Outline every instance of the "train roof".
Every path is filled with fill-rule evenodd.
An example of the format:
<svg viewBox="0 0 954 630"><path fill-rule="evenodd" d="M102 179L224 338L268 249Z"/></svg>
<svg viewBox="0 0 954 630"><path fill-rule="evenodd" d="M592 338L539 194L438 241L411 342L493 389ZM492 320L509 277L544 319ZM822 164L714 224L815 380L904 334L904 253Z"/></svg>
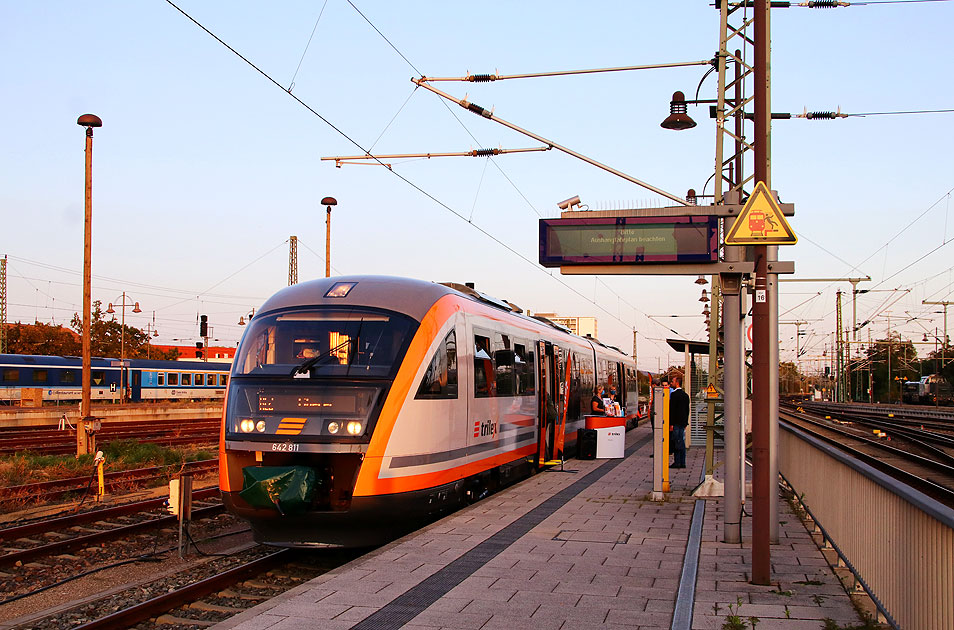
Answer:
<svg viewBox="0 0 954 630"><path fill-rule="evenodd" d="M172 370L213 371L229 371L231 367L230 363L190 361L133 359L126 359L130 367ZM29 355L4 354L0 356L0 364L29 366L33 365L44 366L70 367L80 365L82 358L75 356ZM91 366L99 368L104 367L119 367L119 358L101 357L92 357Z"/></svg>
<svg viewBox="0 0 954 630"><path fill-rule="evenodd" d="M356 305L378 308L406 314L420 321L436 301L445 295L457 292L450 288L439 284L413 279L388 276L354 275L317 279L303 282L284 288L266 300L255 316L281 309L314 306L335 306L344 307ZM352 288L342 297L328 297L331 288L353 284Z"/></svg>
<svg viewBox="0 0 954 630"><path fill-rule="evenodd" d="M618 348L602 343L597 338L574 335L568 329L545 318L525 315L520 307L507 300L495 298L466 285L449 282L439 283L409 278L379 275L352 275L317 279L299 283L282 289L266 300L255 317L277 310L315 306L364 306L382 309L405 314L420 322L436 301L447 295L458 295L510 313L514 316L546 325L562 333L595 345L607 351L619 353L623 358L629 356ZM345 287L353 285L342 297L329 297L331 289Z"/></svg>

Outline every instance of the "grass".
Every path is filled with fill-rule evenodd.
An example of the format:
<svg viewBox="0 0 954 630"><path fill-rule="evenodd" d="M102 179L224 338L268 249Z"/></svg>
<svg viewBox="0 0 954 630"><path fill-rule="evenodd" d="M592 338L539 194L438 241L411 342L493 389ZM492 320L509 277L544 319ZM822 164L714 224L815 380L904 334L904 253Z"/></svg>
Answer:
<svg viewBox="0 0 954 630"><path fill-rule="evenodd" d="M0 458L0 486L5 487L76 477L92 474L95 470L92 455L84 455L77 458L71 455L44 455L40 453L27 451ZM108 443L102 450L106 458L104 471L113 472L155 466L180 466L187 462L215 458L217 453L204 449L176 449L130 440L121 440Z"/></svg>

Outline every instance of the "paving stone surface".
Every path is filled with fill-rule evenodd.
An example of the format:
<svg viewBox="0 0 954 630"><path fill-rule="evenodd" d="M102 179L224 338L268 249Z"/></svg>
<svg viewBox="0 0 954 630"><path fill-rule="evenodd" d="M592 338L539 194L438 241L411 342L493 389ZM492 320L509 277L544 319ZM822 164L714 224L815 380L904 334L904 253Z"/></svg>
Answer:
<svg viewBox="0 0 954 630"><path fill-rule="evenodd" d="M627 458L612 461L616 466L496 555L475 558L477 568L401 627L416 630L515 630L526 627L538 630L587 630L591 628L671 629L695 500L691 493L703 475L704 449L689 448L687 469L671 471L671 491L661 503L648 500L652 487L651 445L647 442ZM247 630L346 629L354 626L451 564L546 500L609 460L570 461L565 468L574 472L543 472L213 627L217 630ZM861 623L854 606L805 527L782 499L779 504L779 545L772 545L772 586L751 585L751 518L743 518L743 544L722 543L722 499L707 499L705 505L691 624L693 630L721 629L731 614L746 620L757 617L757 630L822 630L829 619L844 627ZM628 447L646 438L650 427L641 425L627 434Z"/></svg>

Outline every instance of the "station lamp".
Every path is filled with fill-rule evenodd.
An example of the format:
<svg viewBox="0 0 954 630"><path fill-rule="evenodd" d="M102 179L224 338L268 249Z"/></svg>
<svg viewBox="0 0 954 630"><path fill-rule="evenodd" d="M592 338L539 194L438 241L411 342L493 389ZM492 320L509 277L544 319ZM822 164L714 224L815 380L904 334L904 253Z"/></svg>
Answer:
<svg viewBox="0 0 954 630"><path fill-rule="evenodd" d="M687 113L687 106L684 93L680 91L675 91L670 104L670 115L659 125L663 128L671 130L684 130L694 128L696 124Z"/></svg>

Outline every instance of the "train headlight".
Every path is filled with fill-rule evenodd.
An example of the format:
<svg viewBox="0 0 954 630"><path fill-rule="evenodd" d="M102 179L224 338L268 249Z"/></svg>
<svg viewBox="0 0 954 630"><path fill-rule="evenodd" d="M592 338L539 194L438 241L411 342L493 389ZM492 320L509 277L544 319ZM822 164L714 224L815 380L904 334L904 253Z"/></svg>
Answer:
<svg viewBox="0 0 954 630"><path fill-rule="evenodd" d="M361 422L353 421L347 422L347 429L348 433L352 435L356 435L360 434L363 428Z"/></svg>
<svg viewBox="0 0 954 630"><path fill-rule="evenodd" d="M251 419L242 419L239 425L240 430L245 433L249 433L253 431L255 426L255 422Z"/></svg>
<svg viewBox="0 0 954 630"><path fill-rule="evenodd" d="M260 420L256 423L255 427L258 432L263 433L265 432L266 428L266 423L264 420Z"/></svg>
<svg viewBox="0 0 954 630"><path fill-rule="evenodd" d="M332 421L328 423L327 428L328 432L332 434L337 434L340 429L340 425L337 421Z"/></svg>

